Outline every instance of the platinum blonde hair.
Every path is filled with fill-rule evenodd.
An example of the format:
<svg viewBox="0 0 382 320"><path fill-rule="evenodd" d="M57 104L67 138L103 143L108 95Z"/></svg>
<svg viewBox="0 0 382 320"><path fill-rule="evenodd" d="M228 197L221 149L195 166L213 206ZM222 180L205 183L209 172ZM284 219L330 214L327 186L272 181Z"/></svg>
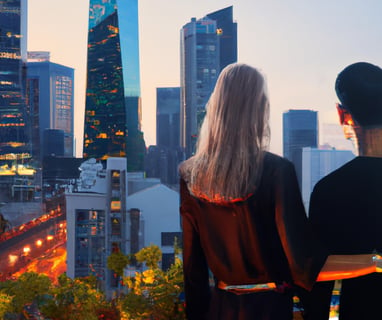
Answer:
<svg viewBox="0 0 382 320"><path fill-rule="evenodd" d="M185 176L191 193L198 197L205 198L213 202L230 201L244 197L255 191L261 174L264 152L268 147L270 134L269 121L269 103L265 80L262 74L256 69L248 65L236 63L229 65L223 69L218 79L214 90L206 106L206 115L200 131L195 155L184 163L180 168L181 174Z"/></svg>

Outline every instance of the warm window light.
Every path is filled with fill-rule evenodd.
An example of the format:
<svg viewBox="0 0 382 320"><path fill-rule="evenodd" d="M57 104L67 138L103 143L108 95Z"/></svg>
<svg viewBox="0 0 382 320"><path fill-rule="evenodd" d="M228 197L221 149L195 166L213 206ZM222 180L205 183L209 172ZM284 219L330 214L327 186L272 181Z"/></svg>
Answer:
<svg viewBox="0 0 382 320"><path fill-rule="evenodd" d="M10 255L8 256L9 260L9 262L12 266L18 259L18 256L14 255Z"/></svg>
<svg viewBox="0 0 382 320"><path fill-rule="evenodd" d="M124 135L123 131L119 130L114 134L118 136L123 136Z"/></svg>
<svg viewBox="0 0 382 320"><path fill-rule="evenodd" d="M101 133L97 135L97 138L100 139L107 139L108 138L106 133Z"/></svg>
<svg viewBox="0 0 382 320"><path fill-rule="evenodd" d="M40 239L36 241L36 244L39 248L42 244L42 239L41 241Z"/></svg>
<svg viewBox="0 0 382 320"><path fill-rule="evenodd" d="M46 239L49 241L53 240L54 236L53 238L53 235L48 235Z"/></svg>
<svg viewBox="0 0 382 320"><path fill-rule="evenodd" d="M23 248L23 252L27 254L28 253L31 251L30 247L28 246Z"/></svg>

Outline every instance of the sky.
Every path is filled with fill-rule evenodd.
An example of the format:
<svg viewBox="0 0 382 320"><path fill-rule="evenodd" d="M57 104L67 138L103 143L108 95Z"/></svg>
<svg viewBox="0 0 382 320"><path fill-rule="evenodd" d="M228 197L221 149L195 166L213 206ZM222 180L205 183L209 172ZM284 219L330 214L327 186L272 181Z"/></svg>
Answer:
<svg viewBox="0 0 382 320"><path fill-rule="evenodd" d="M238 25L238 61L249 64L261 70L267 79L271 109L270 122L271 128L271 138L270 151L282 155L282 113L290 109L308 109L318 111L320 125L324 123L337 123L337 116L335 106L337 99L334 89L334 84L337 74L348 65L361 60L382 66L382 0L322 0L318 1L292 0L139 0L140 61L141 75L142 109L143 114L142 128L147 146L156 144L156 87L180 86L180 30L192 17L201 18L207 14L232 5L234 18ZM83 118L85 102L88 16L89 0L28 0L28 51L50 51L52 61L75 69L75 118L76 156L82 156Z"/></svg>

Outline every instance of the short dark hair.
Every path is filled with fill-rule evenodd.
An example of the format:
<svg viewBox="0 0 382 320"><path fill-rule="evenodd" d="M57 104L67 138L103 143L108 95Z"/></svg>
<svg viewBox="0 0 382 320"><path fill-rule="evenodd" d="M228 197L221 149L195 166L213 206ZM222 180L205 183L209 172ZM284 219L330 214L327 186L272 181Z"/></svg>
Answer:
<svg viewBox="0 0 382 320"><path fill-rule="evenodd" d="M357 62L346 67L337 77L335 84L335 89L338 97L343 107L349 111L360 126L382 126L382 69L375 65L365 62Z"/></svg>

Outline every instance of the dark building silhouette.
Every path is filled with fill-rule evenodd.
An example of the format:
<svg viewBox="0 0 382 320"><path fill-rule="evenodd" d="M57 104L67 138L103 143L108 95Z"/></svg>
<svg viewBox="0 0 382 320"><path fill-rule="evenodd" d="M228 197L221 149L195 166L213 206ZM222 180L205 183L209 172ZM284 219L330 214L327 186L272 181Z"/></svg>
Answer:
<svg viewBox="0 0 382 320"><path fill-rule="evenodd" d="M181 148L179 143L180 131L180 87L171 87L169 88L157 88L157 145L155 146L150 146L146 158L146 164L145 168L147 177L152 177L159 178L163 184L172 185L178 184L179 178L178 180L177 168L179 164L184 158L184 153Z"/></svg>
<svg viewBox="0 0 382 320"><path fill-rule="evenodd" d="M26 159L30 159L31 155L29 141L29 113L26 107L25 100L26 74L26 63L27 53L26 49L27 35L27 0L8 0L6 1L0 1L0 162L6 161L9 157L14 155L25 163Z"/></svg>
<svg viewBox="0 0 382 320"><path fill-rule="evenodd" d="M65 133L63 130L53 129L45 129L43 132L43 142L44 140L43 149L43 156L54 156L61 157L65 156Z"/></svg>
<svg viewBox="0 0 382 320"><path fill-rule="evenodd" d="M118 1L112 0L90 0L89 21L86 101L85 116L83 157L103 160L109 157L127 157L127 171L143 171L145 149L145 145L141 128L141 105L139 59L138 18L138 5L137 0Z"/></svg>
<svg viewBox="0 0 382 320"><path fill-rule="evenodd" d="M157 128L156 132L157 146L161 146L171 148L178 148L180 145L179 141L180 135L180 87L172 87L170 88L157 88L157 104L156 102L157 110L157 116L156 118Z"/></svg>
<svg viewBox="0 0 382 320"><path fill-rule="evenodd" d="M172 148L157 146L149 146L147 154L146 159L145 169L147 177L156 178L160 178L161 183L168 185L174 186L179 183L178 168L179 163L185 159L183 149L179 147L177 148Z"/></svg>
<svg viewBox="0 0 382 320"><path fill-rule="evenodd" d="M185 150L186 156L190 157L194 152L200 126L204 118L206 104L212 92L220 72L226 65L237 61L237 25L233 20L232 16L233 6L211 13L200 19L192 18L190 22L183 26L181 30L181 110L180 124L181 139L180 144Z"/></svg>
<svg viewBox="0 0 382 320"><path fill-rule="evenodd" d="M294 163L300 187L302 186L302 148L307 147L318 148L318 116L317 111L307 110L289 110L283 114L283 156Z"/></svg>

